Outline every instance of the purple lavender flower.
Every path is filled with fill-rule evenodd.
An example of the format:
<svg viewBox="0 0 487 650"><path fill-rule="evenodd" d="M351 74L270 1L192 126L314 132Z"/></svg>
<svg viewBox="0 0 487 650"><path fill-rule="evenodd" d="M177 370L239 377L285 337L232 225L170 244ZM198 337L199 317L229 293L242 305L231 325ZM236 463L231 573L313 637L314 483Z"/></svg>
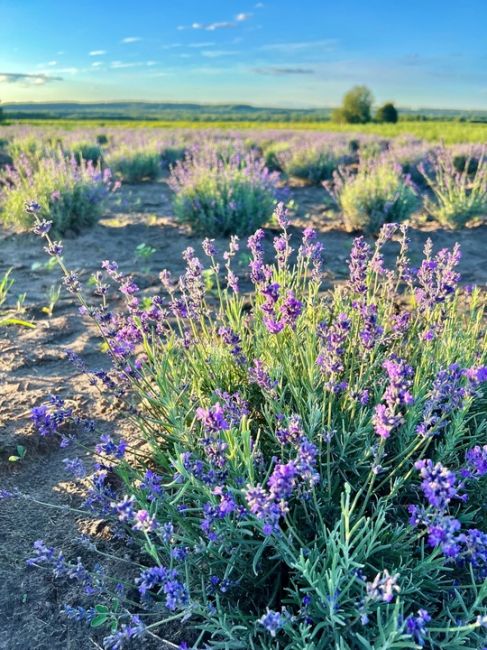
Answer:
<svg viewBox="0 0 487 650"><path fill-rule="evenodd" d="M456 243L453 250L443 249L433 258L432 255L432 243L429 238L424 249L425 257L416 275L419 287L416 290L415 295L420 311L424 312L432 310L435 305L443 303L453 294L460 279L460 274L454 270L461 258L460 246Z"/></svg>
<svg viewBox="0 0 487 650"><path fill-rule="evenodd" d="M376 433L383 438L388 438L393 430L399 426L403 421L404 417L399 408L401 406L410 406L414 401L410 390L413 380L414 372L411 366L401 359L393 355L383 363L383 367L386 371L388 376L389 382L383 395L383 403L376 405L373 418L373 422Z"/></svg>
<svg viewBox="0 0 487 650"><path fill-rule="evenodd" d="M284 323L278 321L273 318L268 317L263 319L264 324L269 333L273 334L277 334L281 332L284 328Z"/></svg>
<svg viewBox="0 0 487 650"><path fill-rule="evenodd" d="M40 204L37 202L32 200L25 203L24 206L25 211L29 214L31 214L35 215L40 212L42 208Z"/></svg>
<svg viewBox="0 0 487 650"><path fill-rule="evenodd" d="M286 620L281 613L268 609L266 614L261 617L258 621L271 635L274 638L279 630L285 625Z"/></svg>
<svg viewBox="0 0 487 650"><path fill-rule="evenodd" d="M427 524L428 540L428 544L432 547L439 546L445 557L454 559L458 557L461 551L461 543L463 539L463 534L459 533L461 526L459 520L451 516L436 513L432 518L425 517L425 523Z"/></svg>
<svg viewBox="0 0 487 650"><path fill-rule="evenodd" d="M430 437L442 433L448 425L451 414L456 410L460 410L463 406L466 395L463 379L464 377L464 372L458 364L452 364L446 369L441 369L437 374L433 382L432 388L429 393L423 409L422 419L416 430L419 435L426 437Z"/></svg>
<svg viewBox="0 0 487 650"><path fill-rule="evenodd" d="M133 518L134 523L132 527L135 531L136 530L148 533L149 532L153 532L156 528L156 524L155 517L149 514L148 510L142 509L135 512Z"/></svg>
<svg viewBox="0 0 487 650"><path fill-rule="evenodd" d="M355 302L351 305L355 308L358 308L363 325L359 332L359 336L363 347L366 351L372 350L378 343L383 335L384 329L378 322L377 306L373 303L367 304L363 302Z"/></svg>
<svg viewBox="0 0 487 650"><path fill-rule="evenodd" d="M359 237L355 239L350 255L349 264L350 277L349 284L352 291L362 296L367 293L367 271L371 253L370 247L365 240L364 237Z"/></svg>
<svg viewBox="0 0 487 650"><path fill-rule="evenodd" d="M420 475L422 479L421 486L424 495L432 507L441 511L445 510L452 499L458 496L458 492L457 479L455 473L449 470L440 463L435 464L429 459L420 460L415 463L415 468L420 471Z"/></svg>
<svg viewBox="0 0 487 650"><path fill-rule="evenodd" d="M161 485L162 478L151 470L147 470L140 484L141 489L145 490L147 493L147 499L150 501L154 501L158 497L162 495L163 489Z"/></svg>
<svg viewBox="0 0 487 650"><path fill-rule="evenodd" d="M303 264L307 267L311 262L312 266L311 276L314 281L320 282L322 273L323 253L324 248L321 242L316 241L317 235L314 229L308 227L304 229L301 244L298 250L298 264Z"/></svg>
<svg viewBox="0 0 487 650"><path fill-rule="evenodd" d="M259 285L266 280L266 273L264 265L264 257L263 240L265 236L263 229L259 229L253 235L248 238L248 247L252 254L253 258L249 264L251 281L255 284Z"/></svg>
<svg viewBox="0 0 487 650"><path fill-rule="evenodd" d="M282 201L276 205L273 216L277 221L280 227L284 230L289 226L290 221L289 216L289 212Z"/></svg>
<svg viewBox="0 0 487 650"><path fill-rule="evenodd" d="M225 416L224 411L218 402L208 409L200 407L197 409L196 414L197 419L201 422L205 430L209 433L216 433L230 428Z"/></svg>
<svg viewBox="0 0 487 650"><path fill-rule="evenodd" d="M367 593L367 597L371 600L379 602L391 603L394 599L396 593L399 593L400 588L397 582L399 574L391 575L387 569L386 569L379 573L378 573L372 582L367 582L366 587Z"/></svg>
<svg viewBox="0 0 487 650"><path fill-rule="evenodd" d="M249 415L250 411L249 408L249 404L246 400L242 398L241 394L238 392L231 394L225 391L216 388L215 394L219 399L226 419L230 426L239 427L243 417Z"/></svg>
<svg viewBox="0 0 487 650"><path fill-rule="evenodd" d="M423 609L419 609L416 616L412 614L405 619L405 628L407 633L412 636L413 640L422 647L424 646L424 637L427 624L432 620L427 610Z"/></svg>
<svg viewBox="0 0 487 650"><path fill-rule="evenodd" d="M326 378L326 387L331 390L336 386L338 378L344 370L343 356L344 354L344 346L350 331L351 326L351 322L345 313L340 313L335 321L331 325L327 326L322 322L318 327L318 334L324 345L316 361L316 363Z"/></svg>
<svg viewBox="0 0 487 650"><path fill-rule="evenodd" d="M268 485L271 497L278 501L284 501L290 497L293 491L296 482L297 474L297 467L293 461L290 461L285 464L277 464L269 478Z"/></svg>
<svg viewBox="0 0 487 650"><path fill-rule="evenodd" d="M31 412L31 418L36 429L40 435L44 437L59 433L59 428L72 417L72 408L64 408L64 400L51 395L47 404L43 404L38 407L34 407Z"/></svg>
<svg viewBox="0 0 487 650"><path fill-rule="evenodd" d="M76 478L80 479L85 477L87 473L86 467L83 462L80 458L74 458L72 459L64 459L63 462L66 470Z"/></svg>
<svg viewBox="0 0 487 650"><path fill-rule="evenodd" d="M98 454L106 454L111 455L119 459L124 456L127 448L127 441L121 440L117 443L115 443L109 434L102 434L100 437L100 442L96 445L95 449Z"/></svg>
<svg viewBox="0 0 487 650"><path fill-rule="evenodd" d="M293 414L288 419L287 426L284 428L280 427L276 432L276 436L281 445L290 444L297 445L304 437L304 432L301 418L299 415ZM284 419L281 416L280 420Z"/></svg>
<svg viewBox="0 0 487 650"><path fill-rule="evenodd" d="M120 502L113 502L111 505L112 508L118 516L120 521L129 521L134 518L135 510L134 511L135 500L134 496L125 495Z"/></svg>
<svg viewBox="0 0 487 650"><path fill-rule="evenodd" d="M205 254L209 257L214 257L216 254L216 248L214 243L214 239L205 238L202 243L202 247Z"/></svg>
<svg viewBox="0 0 487 650"><path fill-rule="evenodd" d="M230 348L230 352L238 365L246 365L247 360L242 348L240 336L233 331L230 327L223 327L223 326L218 329L218 334L222 339Z"/></svg>
<svg viewBox="0 0 487 650"><path fill-rule="evenodd" d="M44 219L37 221L32 230L32 232L37 235L42 237L48 234L52 226L53 222Z"/></svg>
<svg viewBox="0 0 487 650"><path fill-rule="evenodd" d="M123 623L117 631L103 639L104 648L107 650L121 650L125 647L127 642L140 637L144 634L145 627L138 616L135 615L130 617L129 623Z"/></svg>
<svg viewBox="0 0 487 650"><path fill-rule="evenodd" d="M44 250L51 256L55 256L58 257L62 255L64 248L62 242L58 241L52 241L46 246Z"/></svg>
<svg viewBox="0 0 487 650"><path fill-rule="evenodd" d="M262 288L261 292L265 299L265 301L261 307L262 311L267 314L270 315L274 313L275 305L279 299L280 293L280 285L277 283L272 283Z"/></svg>
<svg viewBox="0 0 487 650"><path fill-rule="evenodd" d="M295 298L294 291L289 290L284 301L282 303L279 309L282 316L281 322L284 326L288 326L294 329L297 319L301 315L303 308L303 303Z"/></svg>
<svg viewBox="0 0 487 650"><path fill-rule="evenodd" d="M485 580L487 577L487 533L476 529L468 529L462 537L462 542L461 551L458 559L459 565L471 565L475 573L479 580Z"/></svg>
<svg viewBox="0 0 487 650"><path fill-rule="evenodd" d="M487 474L487 445L476 446L466 452L465 458L468 468L468 476L472 476L476 478L479 478Z"/></svg>
<svg viewBox="0 0 487 650"><path fill-rule="evenodd" d="M256 384L265 392L273 395L278 384L278 381L273 381L265 368L261 360L255 359L253 363L253 367L248 370L249 381Z"/></svg>

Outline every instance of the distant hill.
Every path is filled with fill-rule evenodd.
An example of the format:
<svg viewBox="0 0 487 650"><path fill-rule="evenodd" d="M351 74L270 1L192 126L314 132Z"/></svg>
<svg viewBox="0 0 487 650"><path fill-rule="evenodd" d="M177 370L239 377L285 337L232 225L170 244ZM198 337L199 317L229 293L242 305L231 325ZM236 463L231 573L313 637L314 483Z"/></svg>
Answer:
<svg viewBox="0 0 487 650"><path fill-rule="evenodd" d="M76 120L91 119L116 120L182 120L205 121L285 121L293 122L325 121L330 119L331 108L315 109L296 109L261 107L244 104L217 104L213 105L192 103L134 102L100 102L96 103L70 102L24 103L1 103L5 119L72 119ZM405 120L461 120L477 122L487 122L487 111L468 111L424 108L415 110L409 109L400 109L400 119Z"/></svg>

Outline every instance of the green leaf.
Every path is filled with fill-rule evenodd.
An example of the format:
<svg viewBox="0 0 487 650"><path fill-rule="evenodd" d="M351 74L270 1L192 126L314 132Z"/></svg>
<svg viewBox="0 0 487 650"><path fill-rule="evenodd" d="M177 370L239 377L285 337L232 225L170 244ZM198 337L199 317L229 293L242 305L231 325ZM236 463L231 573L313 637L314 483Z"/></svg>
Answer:
<svg viewBox="0 0 487 650"><path fill-rule="evenodd" d="M101 625L105 624L108 619L108 614L99 614L92 619L90 625L92 628L96 628L101 626Z"/></svg>
<svg viewBox="0 0 487 650"><path fill-rule="evenodd" d="M106 614L110 611L109 610L107 606L101 604L97 604L96 606L95 604L95 611L100 614Z"/></svg>

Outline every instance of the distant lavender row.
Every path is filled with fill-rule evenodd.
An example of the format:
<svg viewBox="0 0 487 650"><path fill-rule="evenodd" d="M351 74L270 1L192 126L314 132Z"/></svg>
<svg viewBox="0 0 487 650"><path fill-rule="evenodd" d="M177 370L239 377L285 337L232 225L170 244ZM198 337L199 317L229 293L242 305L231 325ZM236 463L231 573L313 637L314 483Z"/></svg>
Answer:
<svg viewBox="0 0 487 650"><path fill-rule="evenodd" d="M103 132L92 129L79 129L71 131L30 127L5 127L2 132L7 160L12 170L3 179L3 192L6 196L19 191L18 172L28 166L32 171L49 168L45 161L67 158L80 164L84 161L107 172L107 168L121 182L155 181L166 169L171 171L169 184L176 193L174 203L176 216L195 230L215 234L247 233L266 222L272 211L271 201L276 198L277 171L283 182L293 177L315 185L324 184L340 210L347 229L376 232L383 223L409 218L416 209L425 212L446 227L461 227L474 217L485 217L487 210L487 169L482 146L457 145L449 148L428 145L421 141L405 137L388 140L369 135L283 130L240 131L207 129L107 129ZM22 209L16 208L9 220L21 222ZM262 180L260 192L254 181L258 176ZM221 161L225 161L225 173L221 175ZM9 203L19 204L14 197Z"/></svg>

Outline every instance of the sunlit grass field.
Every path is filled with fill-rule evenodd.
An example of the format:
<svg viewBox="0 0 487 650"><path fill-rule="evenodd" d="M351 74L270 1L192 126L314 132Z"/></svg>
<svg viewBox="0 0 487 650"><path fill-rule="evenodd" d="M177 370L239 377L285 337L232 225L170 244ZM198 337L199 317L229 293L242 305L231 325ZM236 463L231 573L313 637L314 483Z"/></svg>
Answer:
<svg viewBox="0 0 487 650"><path fill-rule="evenodd" d="M331 122L241 121L208 121L186 120L177 121L167 120L56 120L18 120L22 124L53 126L66 129L85 127L102 127L165 128L195 128L228 129L232 130L243 129L297 129L336 132L354 132L389 137L404 135L410 135L431 142L443 142L447 144L466 143L487 143L487 123L475 123L444 121L401 121L395 124L336 124Z"/></svg>

